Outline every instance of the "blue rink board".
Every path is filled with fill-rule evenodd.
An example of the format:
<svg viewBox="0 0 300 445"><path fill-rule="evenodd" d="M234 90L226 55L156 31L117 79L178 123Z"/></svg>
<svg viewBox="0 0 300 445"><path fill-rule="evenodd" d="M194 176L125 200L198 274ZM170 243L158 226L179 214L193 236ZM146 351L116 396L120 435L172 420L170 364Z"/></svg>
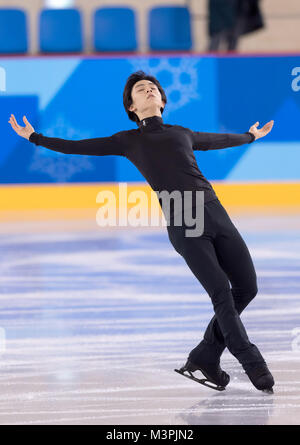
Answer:
<svg viewBox="0 0 300 445"><path fill-rule="evenodd" d="M10 114L14 113L22 126L24 113L36 130L47 136L76 140L88 138L108 136L122 130L137 128L136 124L129 120L122 103L122 93L127 78L131 73L140 69L157 77L166 92L168 102L162 117L165 123L182 125L197 131L220 132L245 132L257 121L263 124L272 119L276 121L273 130L266 138L245 146L195 153L200 169L209 180L300 180L300 169L291 168L300 163L300 133L298 129L300 114L300 92L297 88L299 76L292 75L292 69L300 65L300 57L210 57L186 56L103 58L82 58L78 57L56 58L0 58L0 66L5 69L7 81L6 91L0 93L0 129L3 136L0 158L0 183L28 183L145 181L136 168L124 157L112 156L99 157L78 155L66 155L35 146L15 135L7 122ZM265 145L268 150L272 142L277 156L269 156L266 170L256 167L267 163L260 159Z"/></svg>

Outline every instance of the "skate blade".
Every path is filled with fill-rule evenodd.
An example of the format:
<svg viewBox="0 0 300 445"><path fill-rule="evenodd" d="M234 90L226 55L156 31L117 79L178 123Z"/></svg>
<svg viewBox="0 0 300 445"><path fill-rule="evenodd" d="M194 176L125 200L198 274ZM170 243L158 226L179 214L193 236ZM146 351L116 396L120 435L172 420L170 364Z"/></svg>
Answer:
<svg viewBox="0 0 300 445"><path fill-rule="evenodd" d="M190 371L187 371L190 375L183 373L185 372L177 369L174 369L174 371L184 376L185 377L195 381L199 383L212 389L214 389L218 391L224 391L225 389L225 387L213 384L213 383L206 379L199 379L195 377L194 376Z"/></svg>
<svg viewBox="0 0 300 445"><path fill-rule="evenodd" d="M263 389L262 392L269 394L274 394L274 392L273 388L268 388L270 389Z"/></svg>

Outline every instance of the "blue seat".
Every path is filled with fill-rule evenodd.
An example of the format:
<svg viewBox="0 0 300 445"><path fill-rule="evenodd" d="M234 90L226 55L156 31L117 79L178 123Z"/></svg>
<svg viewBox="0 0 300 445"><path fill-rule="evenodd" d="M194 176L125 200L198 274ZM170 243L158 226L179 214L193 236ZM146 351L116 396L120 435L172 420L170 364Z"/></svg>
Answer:
<svg viewBox="0 0 300 445"><path fill-rule="evenodd" d="M98 9L94 12L93 19L93 42L95 51L133 51L137 50L135 13L132 8L124 7L103 7Z"/></svg>
<svg viewBox="0 0 300 445"><path fill-rule="evenodd" d="M26 53L28 50L27 17L25 11L18 9L4 8L0 8L0 53Z"/></svg>
<svg viewBox="0 0 300 445"><path fill-rule="evenodd" d="M69 8L67 9L42 9L40 13L39 22L39 35L40 51L45 53L54 52L81 52L83 48L82 35L82 23L81 14L79 10L75 8Z"/></svg>
<svg viewBox="0 0 300 445"><path fill-rule="evenodd" d="M189 10L187 7L177 6L165 7L157 7L151 8L148 14L148 28L149 46L151 50L192 50L191 23Z"/></svg>

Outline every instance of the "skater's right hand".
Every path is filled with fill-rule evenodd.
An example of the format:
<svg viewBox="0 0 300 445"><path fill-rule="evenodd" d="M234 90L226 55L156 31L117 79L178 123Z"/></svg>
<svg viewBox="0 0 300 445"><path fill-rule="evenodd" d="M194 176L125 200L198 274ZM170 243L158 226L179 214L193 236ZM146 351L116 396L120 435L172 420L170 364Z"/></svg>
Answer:
<svg viewBox="0 0 300 445"><path fill-rule="evenodd" d="M34 129L28 121L26 117L27 116L23 116L23 120L26 126L24 127L20 126L17 122L14 115L12 113L9 120L10 121L8 121L13 129L19 136L23 137L28 140L29 140L30 135L35 131Z"/></svg>

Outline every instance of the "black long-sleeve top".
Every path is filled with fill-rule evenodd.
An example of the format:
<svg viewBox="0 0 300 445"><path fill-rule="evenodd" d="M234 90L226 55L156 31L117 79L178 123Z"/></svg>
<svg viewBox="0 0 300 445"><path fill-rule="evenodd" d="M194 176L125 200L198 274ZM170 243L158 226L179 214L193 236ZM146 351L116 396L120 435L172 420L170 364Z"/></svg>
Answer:
<svg viewBox="0 0 300 445"><path fill-rule="evenodd" d="M246 132L242 134L197 132L178 125L164 124L162 117L154 116L141 120L138 124L138 129L127 130L116 133L111 136L80 140L76 141L44 136L43 134L34 132L30 136L29 141L33 143L61 153L99 156L110 155L117 155L124 156L136 166L154 191L158 193L164 190L170 193L175 190L179 190L182 195L182 207L184 198L183 191L193 191L193 203L187 207L195 206L196 202L194 193L198 190L204 190L204 203L218 198L212 186L200 171L193 150L204 150L221 149L250 143L254 141L255 137L252 133ZM171 205L170 216L177 213ZM162 207L161 198L159 202Z"/></svg>

